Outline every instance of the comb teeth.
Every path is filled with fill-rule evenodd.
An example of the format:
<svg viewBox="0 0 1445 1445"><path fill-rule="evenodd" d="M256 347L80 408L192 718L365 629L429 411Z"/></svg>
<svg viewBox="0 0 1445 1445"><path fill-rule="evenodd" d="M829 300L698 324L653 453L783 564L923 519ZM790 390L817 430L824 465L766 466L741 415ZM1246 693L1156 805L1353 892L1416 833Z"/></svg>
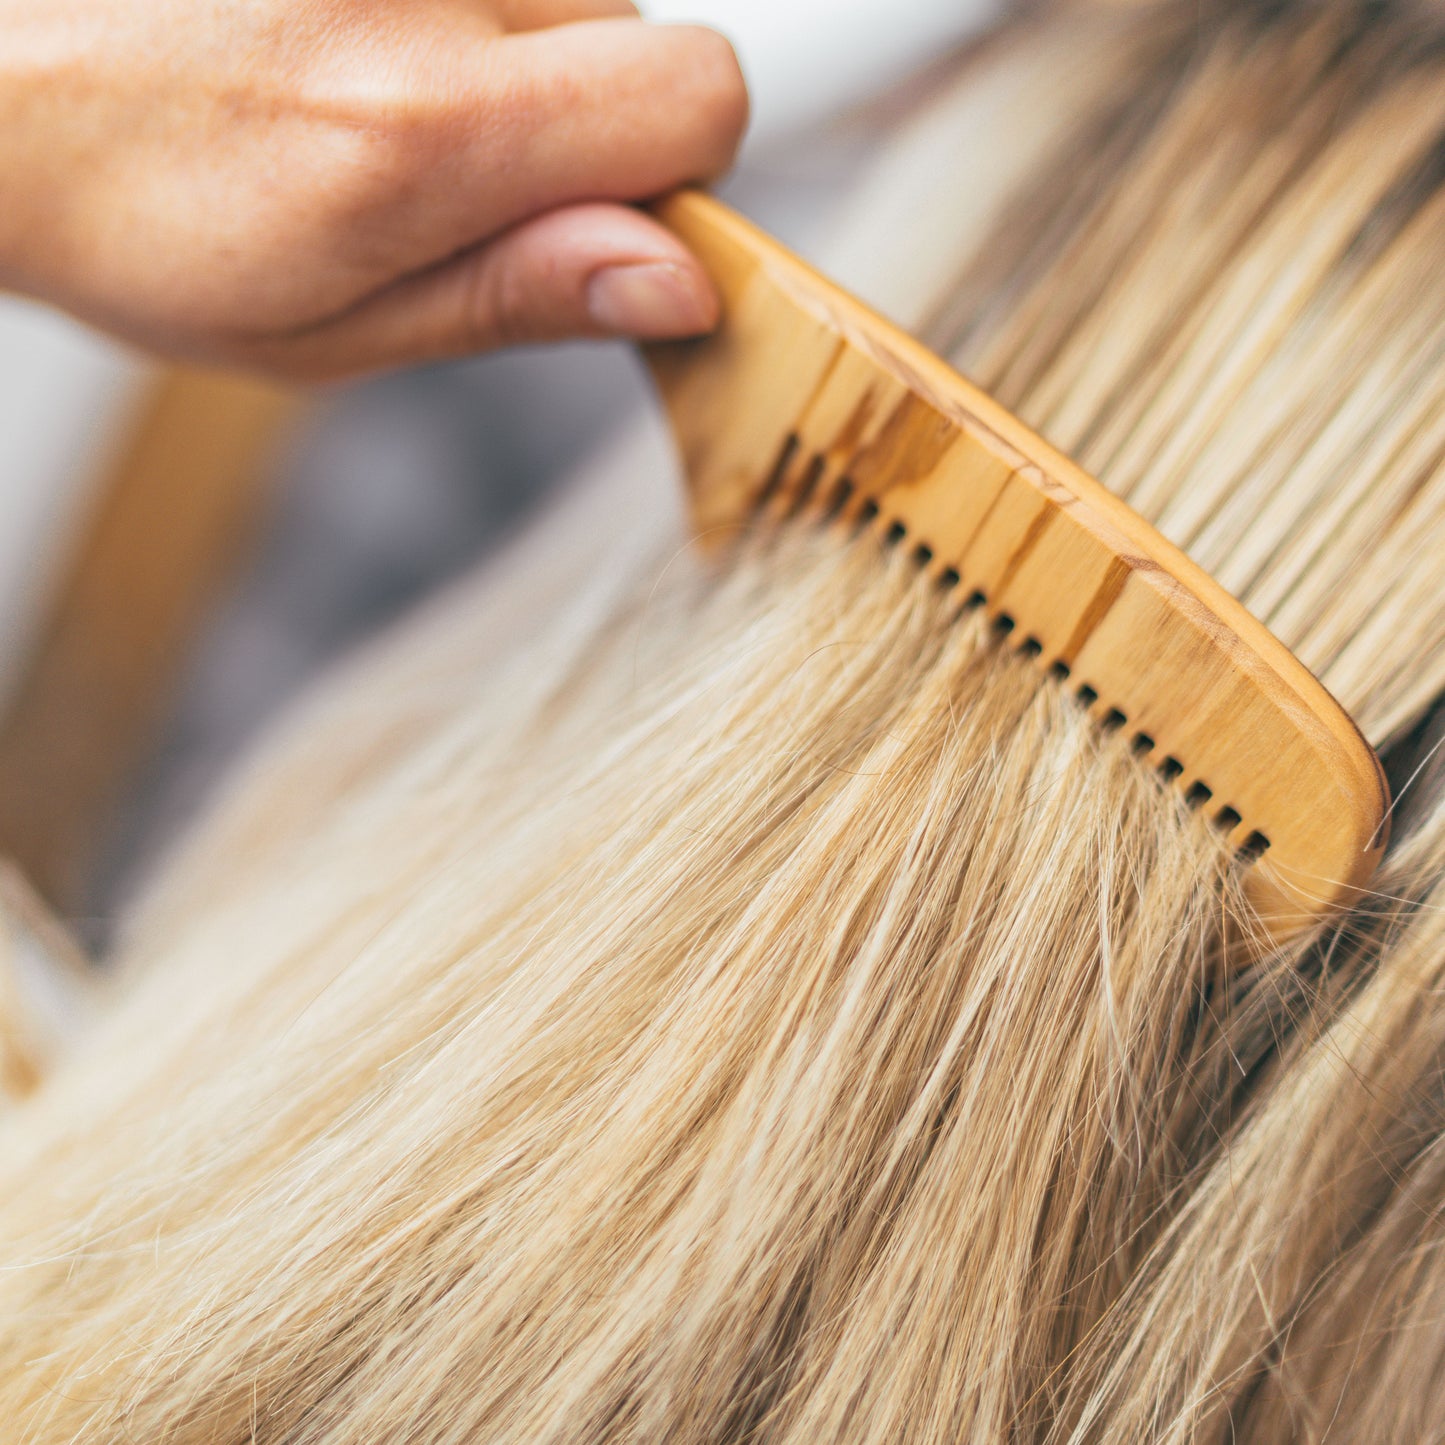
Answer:
<svg viewBox="0 0 1445 1445"><path fill-rule="evenodd" d="M916 538L903 519L887 515L873 498L859 493L850 478L819 452L806 453L799 436L790 432L750 512L755 522L770 526L792 519L807 519L857 535L867 530L886 547L908 551L917 567L945 591L966 593L963 608L984 611L997 634L1018 654L1034 661L1039 669L1068 687L1077 701L1104 732L1119 733L1129 728L1128 712L1102 696L1089 682L1074 679L1071 661L1055 653L1035 632L1024 632L1010 613L990 605L987 592L969 582L956 566L941 560L929 540ZM1215 802L1215 790L1204 778L1192 775L1179 758L1166 754L1153 735L1136 729L1130 739L1131 749L1144 765L1155 769L1162 783L1181 796L1188 809L1201 812L1228 838L1242 858L1255 862L1271 848L1267 836L1248 827L1235 804Z"/></svg>
<svg viewBox="0 0 1445 1445"><path fill-rule="evenodd" d="M1060 680L1101 727L1124 734L1137 755L1249 858L1264 860L1249 876L1254 901L1278 939L1358 896L1384 851L1388 796L1379 762L1346 714L1294 656L1213 580L1119 500L919 344L710 197L685 192L661 204L659 214L706 264L724 300L723 324L710 339L649 347L648 356L683 456L696 530L702 540L724 538L751 521L806 516L855 530L871 528L884 543L907 550L919 568L985 610L1013 647Z"/></svg>

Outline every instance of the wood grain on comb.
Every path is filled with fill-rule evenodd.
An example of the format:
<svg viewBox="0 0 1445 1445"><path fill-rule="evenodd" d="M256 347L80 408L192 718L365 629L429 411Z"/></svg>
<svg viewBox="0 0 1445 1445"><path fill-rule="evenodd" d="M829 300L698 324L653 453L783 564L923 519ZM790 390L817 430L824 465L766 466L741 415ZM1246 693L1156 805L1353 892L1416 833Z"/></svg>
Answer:
<svg viewBox="0 0 1445 1445"><path fill-rule="evenodd" d="M1141 758L1221 827L1240 852L1254 857L1250 894L1279 939L1360 896L1387 841L1388 792L1377 757L1342 708L1294 655L1213 580L1123 503L914 340L835 286L728 208L702 193L686 192L661 203L657 212L703 259L724 297L724 322L712 338L648 347L648 357L681 449L696 529L701 536L732 532L764 510L834 513L914 549L921 567L979 597L1016 644L1070 685L1101 724L1127 729Z"/></svg>

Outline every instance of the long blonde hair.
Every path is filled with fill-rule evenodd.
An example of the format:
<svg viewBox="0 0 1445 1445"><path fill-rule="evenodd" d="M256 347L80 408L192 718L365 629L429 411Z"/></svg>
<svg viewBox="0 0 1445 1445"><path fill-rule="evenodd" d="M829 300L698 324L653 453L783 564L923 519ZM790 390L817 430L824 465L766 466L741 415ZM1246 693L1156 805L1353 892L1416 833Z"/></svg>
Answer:
<svg viewBox="0 0 1445 1445"><path fill-rule="evenodd" d="M1017 109L1014 81L1060 67L1062 102L977 214L921 329L1211 568L1319 672L1410 783L1378 893L1329 928L1276 953L1261 945L1221 838L970 606L868 532L846 540L793 522L745 539L721 567L652 550L633 578L510 650L485 637L469 592L331 687L254 763L134 921L110 1018L2 1126L0 1413L20 1441L783 1441L1428 1439L1442 1418L1440 1208L1445 1201L1445 797L1434 784L1430 710L1445 680L1445 377L1445 27L1403 5L1193 4L1060 13L1019 23L985 46L926 118L928 145L949 144L956 186L1004 135L977 133L977 94ZM1086 86L1065 73L1084 56L1100 71Z"/></svg>

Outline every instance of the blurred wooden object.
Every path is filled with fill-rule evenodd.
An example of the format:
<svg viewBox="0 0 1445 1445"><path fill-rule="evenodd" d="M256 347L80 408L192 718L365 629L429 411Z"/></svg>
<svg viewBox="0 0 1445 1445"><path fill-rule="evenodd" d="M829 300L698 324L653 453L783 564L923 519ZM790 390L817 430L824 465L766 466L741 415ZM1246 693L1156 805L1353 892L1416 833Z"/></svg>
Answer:
<svg viewBox="0 0 1445 1445"><path fill-rule="evenodd" d="M268 463L279 435L297 408L297 398L254 380L181 369L161 377L98 494L91 518L52 601L40 638L0 725L0 854L9 854L53 906L69 912L78 902L90 862L129 777L150 746L207 611L242 562L266 501Z"/></svg>
<svg viewBox="0 0 1445 1445"><path fill-rule="evenodd" d="M98 1009L102 987L99 974L74 937L47 908L15 866L0 859L0 1103L22 1099L31 1092Z"/></svg>

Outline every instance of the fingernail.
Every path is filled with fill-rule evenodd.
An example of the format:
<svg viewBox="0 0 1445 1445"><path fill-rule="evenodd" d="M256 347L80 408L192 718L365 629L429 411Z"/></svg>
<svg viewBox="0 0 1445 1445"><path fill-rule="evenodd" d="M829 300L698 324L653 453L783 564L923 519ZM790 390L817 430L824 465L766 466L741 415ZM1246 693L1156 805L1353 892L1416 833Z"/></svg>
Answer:
<svg viewBox="0 0 1445 1445"><path fill-rule="evenodd" d="M595 326L611 334L642 339L678 338L707 332L716 322L715 300L699 283L694 274L670 263L652 262L606 267L595 274L588 283L586 300L590 316Z"/></svg>

